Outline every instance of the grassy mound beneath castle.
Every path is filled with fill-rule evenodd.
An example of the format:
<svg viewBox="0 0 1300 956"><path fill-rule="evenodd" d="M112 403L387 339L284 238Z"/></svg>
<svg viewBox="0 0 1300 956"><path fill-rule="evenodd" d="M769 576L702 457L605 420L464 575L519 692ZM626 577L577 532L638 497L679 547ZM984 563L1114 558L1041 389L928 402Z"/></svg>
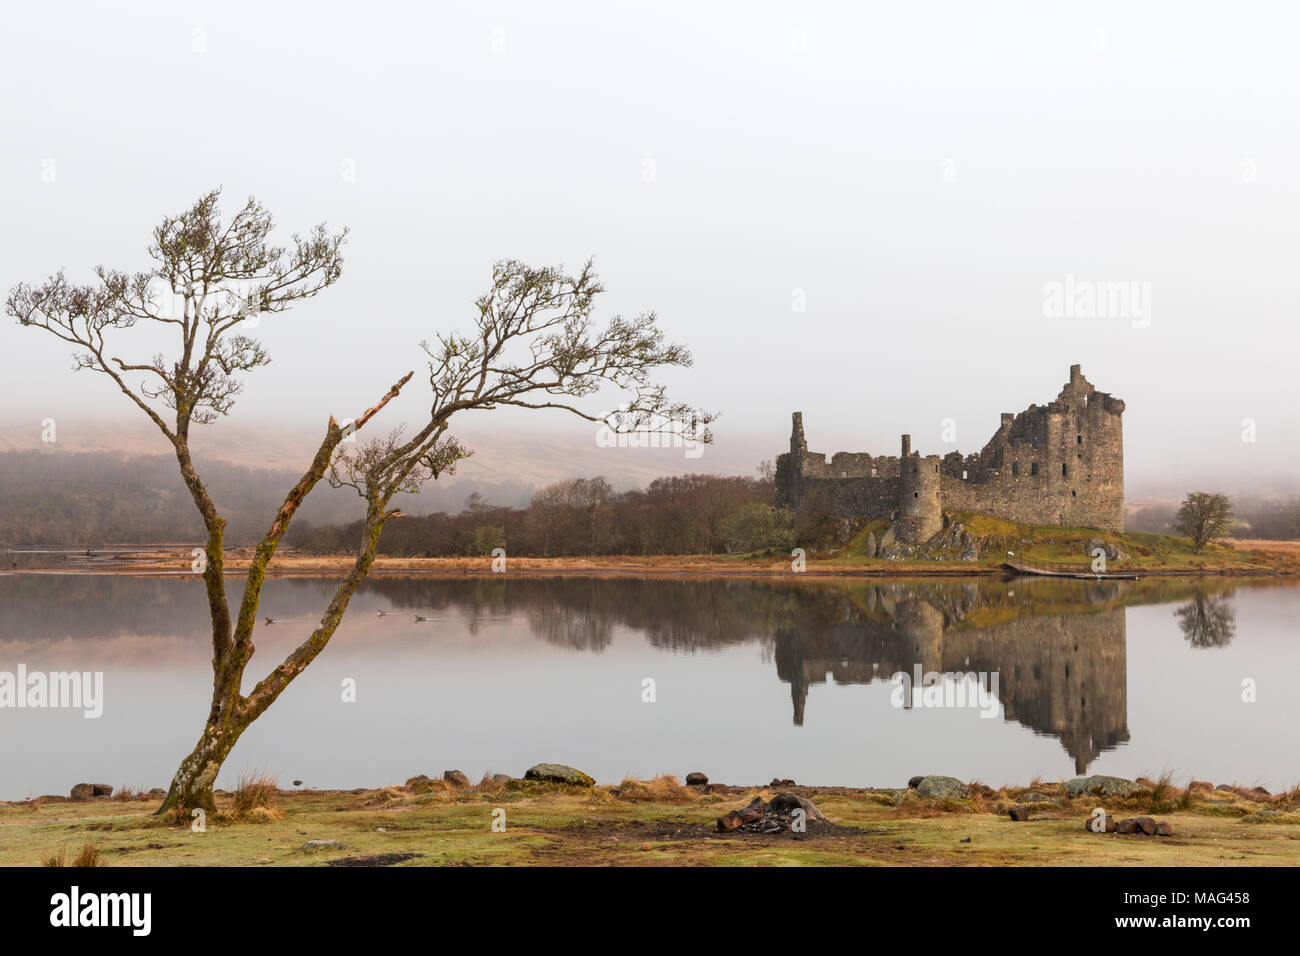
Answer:
<svg viewBox="0 0 1300 956"><path fill-rule="evenodd" d="M1128 559L1108 562L1111 569L1132 568L1155 570L1221 570L1226 571L1269 568L1267 561L1253 552L1240 550L1228 544L1215 542L1196 553L1189 538L1137 532L1103 532L1088 528L1024 525L979 513L953 513L949 519L960 523L981 542L981 557L1000 563L1007 560L1007 551L1015 552L1016 560L1031 564L1037 561L1050 563L1085 564L1090 562L1087 545L1097 539L1128 554Z"/></svg>
<svg viewBox="0 0 1300 956"><path fill-rule="evenodd" d="M1214 541L1197 554L1187 537L1135 532L1116 533L1078 527L1029 525L982 513L954 512L945 514L945 534L957 523L977 542L979 560L960 562L960 549L937 547L920 549L916 555L902 560L885 560L869 557L869 540L879 541L889 526L889 521L872 521L859 528L842 548L812 555L830 564L849 565L865 563L896 567L933 569L936 564L959 562L966 567L997 567L1009 560L1029 564L1063 564L1085 566L1090 564L1089 544L1098 541L1114 546L1127 557L1108 560L1108 570L1138 570L1156 573L1190 572L1211 573L1300 573L1300 549L1264 549Z"/></svg>

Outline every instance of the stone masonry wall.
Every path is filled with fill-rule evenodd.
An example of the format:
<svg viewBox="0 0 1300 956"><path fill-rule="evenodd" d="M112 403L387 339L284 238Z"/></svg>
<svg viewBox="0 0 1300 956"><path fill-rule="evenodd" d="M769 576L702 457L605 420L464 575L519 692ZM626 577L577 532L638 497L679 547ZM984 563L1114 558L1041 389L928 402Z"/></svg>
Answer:
<svg viewBox="0 0 1300 956"><path fill-rule="evenodd" d="M1017 415L1003 413L999 428L980 452L963 457L959 452L924 458L910 451L910 439L905 435L901 457L840 452L830 458L807 451L801 413L795 413L790 452L777 457L777 504L796 508L814 489L826 493L833 512L871 518L906 518L916 540L924 529L934 528L941 511L977 511L1028 524L1065 525L1122 532L1124 525L1124 506L1122 418L1124 402L1094 388L1076 365L1057 399L1044 406L1032 405Z"/></svg>

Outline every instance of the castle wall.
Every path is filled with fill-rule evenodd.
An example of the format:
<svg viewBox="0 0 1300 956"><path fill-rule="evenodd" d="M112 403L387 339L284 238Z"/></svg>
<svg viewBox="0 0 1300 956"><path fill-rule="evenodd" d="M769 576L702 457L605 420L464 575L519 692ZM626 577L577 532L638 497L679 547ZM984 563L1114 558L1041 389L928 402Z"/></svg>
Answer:
<svg viewBox="0 0 1300 956"><path fill-rule="evenodd" d="M999 427L981 452L963 457L959 452L922 458L910 451L910 438L905 435L900 458L841 452L831 457L808 452L800 413L795 413L790 453L777 458L777 504L794 508L813 491L824 493L835 513L861 517L903 519L899 531L904 540L923 541L942 527L942 511L979 511L1027 524L1064 525L1122 532L1124 525L1122 415L1125 403L1089 384L1077 364L1056 400L1044 406L1033 405L1017 415L1003 413Z"/></svg>

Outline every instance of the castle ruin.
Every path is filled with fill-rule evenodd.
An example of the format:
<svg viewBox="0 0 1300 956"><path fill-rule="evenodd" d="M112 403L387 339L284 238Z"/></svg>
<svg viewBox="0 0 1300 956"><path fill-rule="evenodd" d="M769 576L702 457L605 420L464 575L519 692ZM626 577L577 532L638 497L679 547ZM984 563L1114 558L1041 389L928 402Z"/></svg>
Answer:
<svg viewBox="0 0 1300 956"><path fill-rule="evenodd" d="M824 493L829 510L841 516L891 520L896 538L909 544L922 544L943 528L943 512L981 512L1024 524L1069 526L1111 531L1124 531L1122 415L1126 403L1089 384L1078 365L1072 365L1069 380L1055 400L1044 406L1033 405L1018 414L1002 413L1000 426L980 452L963 457L960 452L923 456L911 450L911 435L902 435L900 457L840 452L829 457L808 451L801 412L794 412L789 452L776 458L776 504L795 509L812 493Z"/></svg>

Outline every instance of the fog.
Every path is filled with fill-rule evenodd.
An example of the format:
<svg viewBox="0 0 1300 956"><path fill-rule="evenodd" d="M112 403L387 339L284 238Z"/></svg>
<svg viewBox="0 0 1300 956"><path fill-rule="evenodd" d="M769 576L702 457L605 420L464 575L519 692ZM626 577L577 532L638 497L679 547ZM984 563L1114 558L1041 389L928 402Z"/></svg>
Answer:
<svg viewBox="0 0 1300 956"><path fill-rule="evenodd" d="M340 284L257 330L274 363L252 374L231 419L195 437L256 459L258 447L311 449L328 415L356 415L420 360L419 339L468 325L497 258L577 267L591 255L607 287L600 315L656 310L668 335L691 346L696 364L665 376L678 397L719 413L716 444L698 459L596 447L590 424L556 414L483 413L457 429L487 467L531 483L565 472L636 477L691 469L745 474L786 447L791 411L802 409L811 448L893 453L904 430L923 454L978 450L1006 412L1053 399L1076 362L1096 387L1125 399L1129 493L1179 493L1188 485L1291 487L1300 445L1295 386L1300 140L1292 114L1300 95L1296 11L1282 4L1182 5L1149 11L1121 3L960 5L740 4L315 4L301 12L233 2L13 7L1 34L0 285L39 280L61 267L83 282L94 264L142 270L152 226L219 184L229 207L256 194L288 233L323 221L352 228ZM65 345L6 319L0 326L0 440L6 448L39 447L43 419L54 418L69 447L166 450L104 377L72 372ZM1136 296L1119 315L1051 307L1051 285L1097 288L1129 282ZM415 419L423 402L418 377L384 422ZM940 440L943 420L956 421L956 445Z"/></svg>

